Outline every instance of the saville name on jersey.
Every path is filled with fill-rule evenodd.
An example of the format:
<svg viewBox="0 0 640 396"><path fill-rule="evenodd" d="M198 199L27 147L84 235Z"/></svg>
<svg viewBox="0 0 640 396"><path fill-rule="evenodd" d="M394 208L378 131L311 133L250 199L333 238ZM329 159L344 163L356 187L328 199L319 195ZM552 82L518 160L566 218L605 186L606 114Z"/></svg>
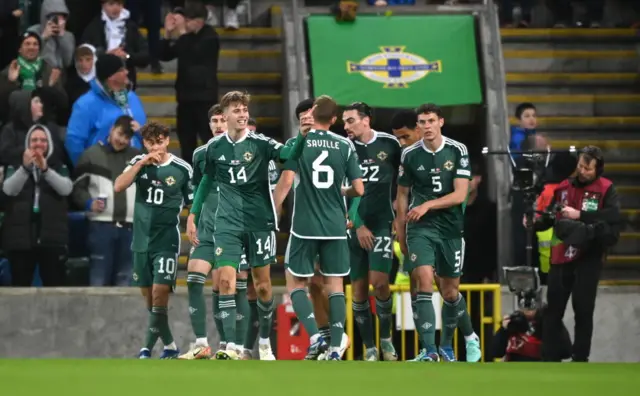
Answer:
<svg viewBox="0 0 640 396"><path fill-rule="evenodd" d="M337 150L340 149L339 143L338 141L322 140L307 140L307 147L322 148L333 149Z"/></svg>

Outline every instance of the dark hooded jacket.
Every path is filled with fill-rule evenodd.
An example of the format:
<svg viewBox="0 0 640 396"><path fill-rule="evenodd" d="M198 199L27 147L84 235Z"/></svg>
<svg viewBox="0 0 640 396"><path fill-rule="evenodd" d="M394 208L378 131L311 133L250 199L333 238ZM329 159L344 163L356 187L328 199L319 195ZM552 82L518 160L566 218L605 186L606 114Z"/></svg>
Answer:
<svg viewBox="0 0 640 396"><path fill-rule="evenodd" d="M6 166L20 164L25 150L25 141L27 133L32 126L37 122L46 126L50 132L54 147L61 147L53 152L54 159L62 164L69 165L70 161L66 153L60 134L58 126L53 123L46 121L51 117L48 113L50 99L44 90L39 89L34 91L16 91L12 93L9 100L10 116L10 120L2 129L0 133L0 165ZM44 115L40 120L33 121L31 111L31 99L36 96L40 97L43 104Z"/></svg>
<svg viewBox="0 0 640 396"><path fill-rule="evenodd" d="M59 247L68 245L67 197L71 194L73 185L68 176L68 170L55 152L64 150L64 146L56 146L47 127L43 125L37 124L30 128L25 137L23 145L27 145L32 132L37 129L43 129L48 139L48 150L46 154L48 169L44 172L33 165L23 166L22 161L7 166L2 189L3 200L5 201L5 213L1 231L1 246L4 251L14 251L29 250L38 246L49 247Z"/></svg>

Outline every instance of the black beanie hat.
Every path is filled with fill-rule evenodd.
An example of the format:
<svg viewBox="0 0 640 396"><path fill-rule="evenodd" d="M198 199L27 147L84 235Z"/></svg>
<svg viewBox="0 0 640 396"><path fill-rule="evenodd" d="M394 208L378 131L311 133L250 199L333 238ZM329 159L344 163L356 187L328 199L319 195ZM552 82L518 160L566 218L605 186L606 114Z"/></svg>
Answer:
<svg viewBox="0 0 640 396"><path fill-rule="evenodd" d="M23 33L20 38L20 46L22 45L23 41L30 37L32 37L36 38L40 46L41 47L42 47L42 43L40 35L38 33L31 31L27 31Z"/></svg>
<svg viewBox="0 0 640 396"><path fill-rule="evenodd" d="M115 74L122 69L127 67L125 63L120 57L112 54L102 54L97 57L96 68L96 76L98 81L102 82L106 80Z"/></svg>

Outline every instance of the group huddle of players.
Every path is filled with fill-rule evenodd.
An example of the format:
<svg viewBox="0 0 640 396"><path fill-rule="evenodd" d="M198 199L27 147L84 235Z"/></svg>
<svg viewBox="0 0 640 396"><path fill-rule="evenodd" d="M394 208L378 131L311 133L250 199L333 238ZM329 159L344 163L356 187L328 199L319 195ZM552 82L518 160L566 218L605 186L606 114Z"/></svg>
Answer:
<svg viewBox="0 0 640 396"><path fill-rule="evenodd" d="M165 345L160 359L251 359L256 337L260 360L275 360L270 343L274 307L269 266L276 263L276 233L282 205L293 185L294 193L291 228L285 256L286 284L294 311L310 337L306 360L341 360L350 342L344 330L346 312L343 277L351 276L354 319L366 348L364 360L399 360L391 338L392 298L389 286L395 234L405 258L403 269L410 273L413 316L422 349L414 361L456 361L451 342L457 327L465 337L467 362L481 360L480 342L472 327L464 299L458 290L464 259L463 221L471 174L467 147L440 134L444 121L440 108L432 104L396 113L392 121L393 135L371 129L371 109L364 103L354 103L341 110L328 95L303 101L296 108L300 133L283 144L256 132L249 116L249 94L235 91L227 93L208 113L213 139L195 151L192 166L168 152L169 129L153 122L142 127L141 132L148 154L136 156L115 183L115 191L123 191L135 182L136 190L133 235L134 269L133 278L145 298L150 315L145 344L138 357L149 358L158 338ZM192 205L187 222L187 234L192 245L187 278L190 318L196 341L181 355L171 334L167 313L169 296L175 284L180 246L179 217L184 205ZM210 272L212 277L214 319L221 342L216 352L208 345L204 285ZM436 320L432 297L435 282L443 299L441 340L437 348L435 338ZM380 351L376 348L368 285L373 286L380 329ZM329 131L341 116L348 138ZM283 164L281 175L275 162Z"/></svg>

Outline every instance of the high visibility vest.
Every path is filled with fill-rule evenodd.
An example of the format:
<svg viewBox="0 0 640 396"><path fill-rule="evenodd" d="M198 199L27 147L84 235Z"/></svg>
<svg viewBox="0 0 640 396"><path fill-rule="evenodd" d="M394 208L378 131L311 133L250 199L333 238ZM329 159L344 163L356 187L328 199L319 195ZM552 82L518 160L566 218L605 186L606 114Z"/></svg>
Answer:
<svg viewBox="0 0 640 396"><path fill-rule="evenodd" d="M395 240L393 247L394 253L399 261L399 268L394 284L397 285L410 285L410 278L408 274L403 271L403 265L404 257L401 251L399 242ZM396 300L396 296L400 293L394 293L393 298L392 314L396 314L396 308L395 304Z"/></svg>
<svg viewBox="0 0 640 396"><path fill-rule="evenodd" d="M551 247L553 236L553 227L545 231L540 231L536 233L538 241L538 248L541 272L548 273L550 267L551 255ZM536 208L538 211L542 211L546 209L550 203L554 195L554 192L558 184L546 184L543 191L538 198Z"/></svg>

